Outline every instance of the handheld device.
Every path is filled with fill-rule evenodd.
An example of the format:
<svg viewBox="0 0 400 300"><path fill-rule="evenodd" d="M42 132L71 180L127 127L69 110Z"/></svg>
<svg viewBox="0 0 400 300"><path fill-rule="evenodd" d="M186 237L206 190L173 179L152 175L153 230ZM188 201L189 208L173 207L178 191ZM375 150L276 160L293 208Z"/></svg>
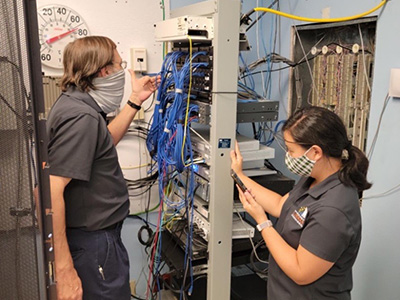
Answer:
<svg viewBox="0 0 400 300"><path fill-rule="evenodd" d="M231 168L231 176L235 182L239 187L242 191L244 193L247 189L247 188L237 175Z"/></svg>

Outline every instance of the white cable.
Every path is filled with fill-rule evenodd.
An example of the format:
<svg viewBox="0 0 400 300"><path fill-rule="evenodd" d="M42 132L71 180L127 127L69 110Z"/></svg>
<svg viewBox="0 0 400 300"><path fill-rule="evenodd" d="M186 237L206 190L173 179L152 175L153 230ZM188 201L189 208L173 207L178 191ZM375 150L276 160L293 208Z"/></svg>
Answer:
<svg viewBox="0 0 400 300"><path fill-rule="evenodd" d="M363 197L362 200L376 198L387 196L400 191L400 184L397 184L397 185L386 191L379 194L371 195L372 196Z"/></svg>
<svg viewBox="0 0 400 300"><path fill-rule="evenodd" d="M255 256L259 262L261 262L266 264L270 263L267 261L261 260L258 256L255 246L250 235L250 232L249 234L249 239L251 243ZM238 215L241 221L245 227L247 226L239 212L235 206L235 208L236 214Z"/></svg>
<svg viewBox="0 0 400 300"><path fill-rule="evenodd" d="M377 140L380 129L381 124L385 110L390 99L389 94L387 94L385 99L379 119L375 134L369 150L367 156L368 160L371 161L372 156Z"/></svg>
<svg viewBox="0 0 400 300"><path fill-rule="evenodd" d="M359 23L358 25L359 33L361 42L361 46L363 59L363 66L365 78L369 92L371 92L371 87L370 85L368 76L366 66L366 61L364 48L363 35L362 37L361 27Z"/></svg>
<svg viewBox="0 0 400 300"><path fill-rule="evenodd" d="M282 71L281 69L278 73L278 87L279 99L282 99L281 103L285 113L285 116L288 116L288 108L286 104L286 101L283 100L285 99L282 95L282 91L281 87L282 83ZM278 53L281 53L282 48L281 41L281 18L278 18L278 30L279 34ZM280 62L279 64L279 68L281 68L282 64ZM279 6L279 3L278 4ZM278 8L279 10L279 7Z"/></svg>
<svg viewBox="0 0 400 300"><path fill-rule="evenodd" d="M319 99L319 94L317 89L315 83L314 77L308 59L306 59L307 66L309 70L311 79L312 79L312 87L315 92L318 96ZM303 53L306 58L307 56L305 52L303 44L297 29L297 27L293 19L292 22L292 23L298 39ZM289 10L292 15L293 12L290 3L290 1L288 2L289 8Z"/></svg>
<svg viewBox="0 0 400 300"><path fill-rule="evenodd" d="M139 64L140 74L142 74L142 67L141 62L142 61L138 60Z"/></svg>
<svg viewBox="0 0 400 300"><path fill-rule="evenodd" d="M284 146L280 143L282 143L280 138L276 138L275 136L275 140L279 146L285 153L287 152L286 145Z"/></svg>
<svg viewBox="0 0 400 300"><path fill-rule="evenodd" d="M149 255L144 251L144 247L141 247L142 258L142 268L138 278L136 282L136 287L138 286L141 279L143 275L146 280L146 289L147 287L147 283L148 273L146 273L145 268L149 266L150 259L150 255ZM136 296L143 299L146 297L135 294L135 296ZM147 260L146 258L145 256L147 256Z"/></svg>
<svg viewBox="0 0 400 300"><path fill-rule="evenodd" d="M260 22L257 22L256 27L256 36L257 54L257 58L259 59L261 58L260 53L259 33L259 26ZM266 97L266 91L264 77L263 72L261 72L262 83L263 91L263 97ZM257 10L256 15L256 20L257 20L259 16L259 12ZM259 7L259 0L257 0L257 7Z"/></svg>
<svg viewBox="0 0 400 300"><path fill-rule="evenodd" d="M121 166L121 169L128 170L136 169L145 167L150 165L150 163L145 163L147 164L143 164L135 166ZM140 145L140 140L139 143ZM139 175L141 176L141 174ZM143 178L139 178L141 179ZM140 146L139 147L140 149Z"/></svg>
<svg viewBox="0 0 400 300"><path fill-rule="evenodd" d="M190 130L194 133L204 142L208 145L211 146L211 144L195 130L191 127L190 126Z"/></svg>

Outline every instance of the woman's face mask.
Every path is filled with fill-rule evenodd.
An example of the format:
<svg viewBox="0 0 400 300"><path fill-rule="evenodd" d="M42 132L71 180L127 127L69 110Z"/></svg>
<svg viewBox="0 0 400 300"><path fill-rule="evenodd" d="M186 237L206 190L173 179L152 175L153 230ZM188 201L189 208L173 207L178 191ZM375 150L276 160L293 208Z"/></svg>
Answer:
<svg viewBox="0 0 400 300"><path fill-rule="evenodd" d="M289 170L293 173L302 176L310 176L311 173L313 168L316 161L310 159L305 155L311 150L311 146L302 156L295 158L290 155L289 152L286 152L285 161L285 163Z"/></svg>
<svg viewBox="0 0 400 300"><path fill-rule="evenodd" d="M88 92L94 99L103 111L107 114L116 110L120 105L123 98L124 93L125 79L125 73L123 69L117 72L108 76L102 77L98 77L93 80L93 85L97 88Z"/></svg>

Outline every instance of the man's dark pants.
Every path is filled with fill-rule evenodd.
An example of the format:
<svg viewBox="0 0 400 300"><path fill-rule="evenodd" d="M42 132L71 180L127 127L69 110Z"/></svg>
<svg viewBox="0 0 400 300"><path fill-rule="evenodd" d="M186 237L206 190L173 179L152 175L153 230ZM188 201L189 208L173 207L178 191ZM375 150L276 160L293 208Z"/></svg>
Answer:
<svg viewBox="0 0 400 300"><path fill-rule="evenodd" d="M121 235L122 221L116 225L108 229L89 232L79 229L67 229L67 236L68 242L75 267L82 282L83 290L83 300L131 300L129 282L129 261L127 252L121 240Z"/></svg>

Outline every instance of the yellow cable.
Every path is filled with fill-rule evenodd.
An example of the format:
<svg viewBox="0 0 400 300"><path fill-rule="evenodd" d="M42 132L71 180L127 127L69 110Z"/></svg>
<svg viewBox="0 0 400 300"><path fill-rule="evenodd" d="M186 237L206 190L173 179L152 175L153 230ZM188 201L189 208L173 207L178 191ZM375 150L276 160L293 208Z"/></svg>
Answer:
<svg viewBox="0 0 400 300"><path fill-rule="evenodd" d="M188 116L190 100L190 94L192 83L192 40L190 36L187 36L187 37L189 41L189 68L190 66L189 75L189 83L187 97L187 104L185 120L184 131L184 135L182 147L181 152L182 161L185 167L189 166L191 164L186 165L185 163L184 154L184 147L186 139L186 131L188 123Z"/></svg>
<svg viewBox="0 0 400 300"><path fill-rule="evenodd" d="M360 18L370 14L374 12L386 4L387 0L382 0L382 2L375 7L371 9L370 10L360 14L352 16L340 18L324 18L326 19L320 18L310 18L302 17L278 11L273 9L261 7L258 7L254 8L254 11L261 11L273 13L284 17L296 20L308 22L339 22L352 20Z"/></svg>

